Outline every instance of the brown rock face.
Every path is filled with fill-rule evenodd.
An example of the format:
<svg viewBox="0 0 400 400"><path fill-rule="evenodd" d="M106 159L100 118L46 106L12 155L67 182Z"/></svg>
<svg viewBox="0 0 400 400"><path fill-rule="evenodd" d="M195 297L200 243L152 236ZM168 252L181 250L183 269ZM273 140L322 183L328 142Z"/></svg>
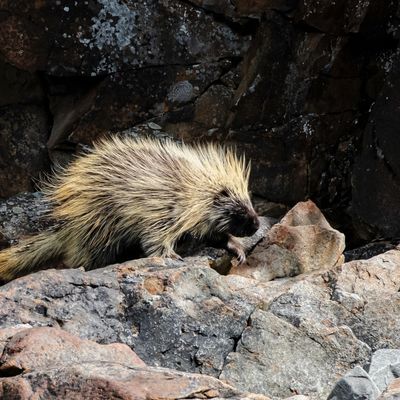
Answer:
<svg viewBox="0 0 400 400"><path fill-rule="evenodd" d="M312 201L299 203L285 215L283 219L272 227L266 234L263 240L254 250L248 258L245 265L238 265L231 269L230 273L236 274L260 280L269 280L279 277L292 276L320 269L329 269L343 262L343 252L345 245L344 235L331 227L321 212Z"/></svg>

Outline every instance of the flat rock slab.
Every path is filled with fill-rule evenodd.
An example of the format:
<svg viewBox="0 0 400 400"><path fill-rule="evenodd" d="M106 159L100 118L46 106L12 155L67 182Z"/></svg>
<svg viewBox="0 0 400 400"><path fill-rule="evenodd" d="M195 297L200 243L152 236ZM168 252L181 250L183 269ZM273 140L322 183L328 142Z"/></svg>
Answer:
<svg viewBox="0 0 400 400"><path fill-rule="evenodd" d="M203 375L184 373L167 369L147 367L126 345L118 343L103 345L87 340L83 340L60 329L43 327L22 330L10 338L0 359L0 398L4 398L26 400L39 397L43 399L117 399L125 400L157 398L173 399L184 398L220 398L235 399L256 398L262 400L269 400L264 396L255 396L241 392L215 378Z"/></svg>

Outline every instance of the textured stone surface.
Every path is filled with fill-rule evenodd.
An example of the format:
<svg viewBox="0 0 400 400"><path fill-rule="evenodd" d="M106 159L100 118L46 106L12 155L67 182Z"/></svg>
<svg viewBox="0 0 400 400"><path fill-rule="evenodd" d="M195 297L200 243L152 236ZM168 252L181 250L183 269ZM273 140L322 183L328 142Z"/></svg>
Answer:
<svg viewBox="0 0 400 400"><path fill-rule="evenodd" d="M329 396L327 400L347 400L360 399L373 400L377 399L380 393L379 390L371 379L367 372L357 365L356 367L345 375L336 385Z"/></svg>
<svg viewBox="0 0 400 400"><path fill-rule="evenodd" d="M102 399L106 398L131 399L168 398L207 398L252 399L269 400L264 396L256 396L238 391L214 378L159 368L149 368L125 345L118 343L106 345L101 345L87 340L83 340L60 329L50 328L33 328L16 333L8 342L0 360L0 397L26 400L38 397L45 399Z"/></svg>
<svg viewBox="0 0 400 400"><path fill-rule="evenodd" d="M0 108L0 197L7 197L17 192L32 190L34 186L33 179L38 178L40 172L45 171L48 167L46 143L48 135L49 125L48 117L45 111L37 105L27 105L22 104L12 107L4 107Z"/></svg>
<svg viewBox="0 0 400 400"><path fill-rule="evenodd" d="M400 378L397 378L391 382L389 386L382 394L378 399L379 400L398 400L400 397Z"/></svg>
<svg viewBox="0 0 400 400"><path fill-rule="evenodd" d="M49 209L47 204L43 200L43 195L39 192L33 193L22 193L5 200L0 200L0 232L3 237L4 242L11 244L16 243L18 239L26 235L33 234L42 231L51 225L51 221L46 220L46 215Z"/></svg>
<svg viewBox="0 0 400 400"><path fill-rule="evenodd" d="M328 339L325 343L323 337L318 338L315 334L301 334L296 326L281 319L269 312L259 311L252 314L249 326L244 332L235 353L230 354L221 377L243 388L252 387L258 392L268 391L271 396L288 395L292 392L299 393L312 393L321 395L325 393L330 384L329 380L334 374L335 369L339 367L340 359L334 347L330 348ZM347 362L364 361L368 356L368 348L360 342L348 331L333 328L328 335L335 336L343 352L347 347ZM252 367L256 359L260 360L256 368ZM282 382L287 382L283 387ZM258 354L255 359L254 354Z"/></svg>
<svg viewBox="0 0 400 400"><path fill-rule="evenodd" d="M46 369L54 365L61 364L78 364L87 362L89 360L93 362L107 361L111 363L119 363L129 366L146 366L143 362L128 346L121 344L115 344L101 345L91 341L83 340L60 329L43 327L26 329L15 333L7 343L0 358L0 376L6 376L10 374L15 374L17 369L21 373L35 370Z"/></svg>
<svg viewBox="0 0 400 400"><path fill-rule="evenodd" d="M269 280L279 277L292 276L319 269L328 269L343 262L343 252L345 245L344 235L331 227L321 212L312 201L299 203L287 213L281 221L270 229L263 240L248 258L245 264L234 267L230 272L236 274L254 278L260 280Z"/></svg>
<svg viewBox="0 0 400 400"><path fill-rule="evenodd" d="M400 349L381 349L374 352L372 356L371 361L369 368L369 374L372 375L376 374L379 370L389 365L398 364L400 361Z"/></svg>
<svg viewBox="0 0 400 400"><path fill-rule="evenodd" d="M400 122L398 111L400 104L399 90L400 80L400 57L396 57L387 62L387 81L372 109L363 139L362 148L354 167L353 190L353 211L363 228L359 228L363 235L367 239L374 237L377 233L384 237L399 237L400 229L397 223L400 217L399 209L396 205L400 202L400 165L399 161L400 143L397 133L397 127Z"/></svg>
<svg viewBox="0 0 400 400"><path fill-rule="evenodd" d="M393 380L400 377L400 350L396 349L381 349L374 352L374 353L371 359L371 363L369 369L369 373L371 377L377 386L383 392Z"/></svg>
<svg viewBox="0 0 400 400"><path fill-rule="evenodd" d="M400 348L398 319L393 317L398 309L400 278L397 272L400 261L399 250L394 250L367 260L356 261L333 267L327 271L315 271L293 277L264 282L234 275L222 276L210 268L206 258L187 258L184 263L156 258L143 259L88 272L77 270L51 270L39 272L8 283L0 289L0 319L2 329L21 324L59 327L72 334L101 343L126 343L149 365L211 375L227 381L240 390L282 398L298 393L316 399L328 396L336 381L356 364L364 365L369 362L373 350L387 347Z"/></svg>

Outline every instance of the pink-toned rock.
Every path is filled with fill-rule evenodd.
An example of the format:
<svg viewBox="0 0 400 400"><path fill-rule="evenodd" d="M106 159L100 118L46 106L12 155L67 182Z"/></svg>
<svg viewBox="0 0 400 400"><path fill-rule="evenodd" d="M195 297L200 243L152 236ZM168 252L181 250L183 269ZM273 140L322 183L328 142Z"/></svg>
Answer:
<svg viewBox="0 0 400 400"><path fill-rule="evenodd" d="M124 365L106 362L88 362L84 364L76 364L69 366L49 366L47 370L41 370L30 373L17 378L0 378L0 398L27 400L34 398L47 399L78 400L99 400L108 399L131 400L164 399L236 399L271 400L266 396L249 394L241 392L217 379L204 375L185 373L167 369L146 367L128 367Z"/></svg>
<svg viewBox="0 0 400 400"><path fill-rule="evenodd" d="M5 346L12 337L19 332L24 331L32 327L28 324L21 324L13 327L6 328L2 329L0 329L0 354L2 354Z"/></svg>
<svg viewBox="0 0 400 400"><path fill-rule="evenodd" d="M127 345L119 343L104 345L98 344L92 341L81 339L61 329L46 327L41 327L22 330L13 335L4 348L3 353L0 359L0 375L6 376L16 371L23 372L31 371L56 365L61 365L80 364L88 361L93 362L101 362L105 361L123 364L127 366L145 366L145 364Z"/></svg>
<svg viewBox="0 0 400 400"><path fill-rule="evenodd" d="M279 224L274 225L263 240L248 258L245 265L237 265L232 268L230 273L262 280L271 280L278 277L292 276L320 269L328 269L343 263L343 251L345 247L345 239L343 234L332 228L316 205L311 201L299 203L286 214Z"/></svg>
<svg viewBox="0 0 400 400"><path fill-rule="evenodd" d="M107 345L101 345L91 341L79 338L59 329L43 327L27 329L14 335L7 344L0 361L0 398L27 400L36 398L47 399L88 399L92 400L107 399L137 400L142 399L215 398L269 400L266 396L243 393L215 378L204 375L185 373L167 369L147 367L128 346L118 343ZM6 330L8 336L11 332L11 329Z"/></svg>

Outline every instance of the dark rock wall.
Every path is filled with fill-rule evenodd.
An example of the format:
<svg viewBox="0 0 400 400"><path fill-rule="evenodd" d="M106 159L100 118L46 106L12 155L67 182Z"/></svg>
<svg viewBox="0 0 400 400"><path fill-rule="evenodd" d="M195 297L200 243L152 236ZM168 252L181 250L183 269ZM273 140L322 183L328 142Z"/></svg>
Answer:
<svg viewBox="0 0 400 400"><path fill-rule="evenodd" d="M33 188L31 180L49 168L50 160L58 162L82 144L88 144L99 136L151 122L169 133L187 140L216 140L235 144L253 160L252 191L271 201L289 204L311 197L321 207L330 211L333 219L356 238L369 239L377 235L393 237L400 234L398 205L400 200L398 114L399 109L398 8L397 0L338 0L334 2L307 0L204 1L200 0L86 0L37 0L28 2L17 0L0 0L0 196L4 197Z"/></svg>

